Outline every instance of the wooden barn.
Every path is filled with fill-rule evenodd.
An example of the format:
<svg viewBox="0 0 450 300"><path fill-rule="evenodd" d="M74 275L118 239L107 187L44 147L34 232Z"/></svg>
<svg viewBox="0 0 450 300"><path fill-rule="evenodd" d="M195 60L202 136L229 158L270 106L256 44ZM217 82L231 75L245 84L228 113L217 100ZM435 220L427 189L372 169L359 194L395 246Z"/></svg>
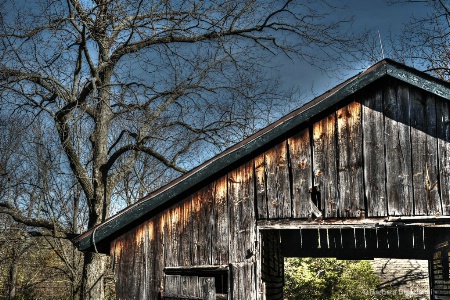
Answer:
<svg viewBox="0 0 450 300"><path fill-rule="evenodd" d="M104 252L113 258L117 299L283 299L283 257L336 257L342 259L405 258L429 260L430 299L450 299L449 260L450 242L450 84L390 60L384 60L352 78L208 161L171 183L114 216L96 228L81 235L75 241L80 250Z"/></svg>

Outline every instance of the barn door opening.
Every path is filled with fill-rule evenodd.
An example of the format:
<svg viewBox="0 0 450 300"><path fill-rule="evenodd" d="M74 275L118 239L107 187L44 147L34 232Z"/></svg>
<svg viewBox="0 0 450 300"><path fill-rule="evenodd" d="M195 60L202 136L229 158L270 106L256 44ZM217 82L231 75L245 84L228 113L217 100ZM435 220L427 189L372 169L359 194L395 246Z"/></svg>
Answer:
<svg viewBox="0 0 450 300"><path fill-rule="evenodd" d="M449 254L446 258L443 254L440 262L443 267L437 270L437 263L432 261L433 254L437 257L435 246L438 239L450 236L440 229L421 226L389 227L369 226L354 227L345 225L341 227L335 226L307 226L294 228L291 224L287 229L277 224L278 229L268 228L259 228L259 235L261 243L260 254L259 291L260 299L284 299L283 290L285 283L285 257L314 258L335 258L339 260L370 261L378 275L384 275L380 281L380 285L402 284L416 280L422 280L421 287L414 287L407 292L426 295L430 293L442 279L446 280L445 273L438 280L434 280L432 274L447 271ZM405 275L387 273L395 272L401 268ZM428 286L422 283L430 278ZM376 293L378 290L372 290L367 293ZM422 272L417 272L417 268L422 268ZM440 250L440 253L450 253Z"/></svg>

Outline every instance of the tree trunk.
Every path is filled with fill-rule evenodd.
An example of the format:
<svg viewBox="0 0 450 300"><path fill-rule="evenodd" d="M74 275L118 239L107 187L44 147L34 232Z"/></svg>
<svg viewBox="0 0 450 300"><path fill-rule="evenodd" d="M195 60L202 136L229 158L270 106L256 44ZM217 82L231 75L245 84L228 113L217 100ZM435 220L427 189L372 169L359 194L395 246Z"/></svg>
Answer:
<svg viewBox="0 0 450 300"><path fill-rule="evenodd" d="M16 298L16 292L17 272L17 264L18 260L16 259L14 259L11 264L9 270L9 282L8 299L11 300L15 300Z"/></svg>
<svg viewBox="0 0 450 300"><path fill-rule="evenodd" d="M104 300L104 279L106 271L107 261L107 256L103 254L95 253L86 253L85 252L82 284L81 300Z"/></svg>

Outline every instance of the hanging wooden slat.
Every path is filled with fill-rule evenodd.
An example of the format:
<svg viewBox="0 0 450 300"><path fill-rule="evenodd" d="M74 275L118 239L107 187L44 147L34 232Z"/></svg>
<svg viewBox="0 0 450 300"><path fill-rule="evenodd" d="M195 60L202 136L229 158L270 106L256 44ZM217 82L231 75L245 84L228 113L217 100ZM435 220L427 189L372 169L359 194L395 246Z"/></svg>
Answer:
<svg viewBox="0 0 450 300"><path fill-rule="evenodd" d="M317 229L302 229L301 232L302 244L302 248L305 249L317 249L319 245L319 230Z"/></svg>
<svg viewBox="0 0 450 300"><path fill-rule="evenodd" d="M328 229L329 244L329 248L332 249L342 249L342 240L341 229Z"/></svg>
<svg viewBox="0 0 450 300"><path fill-rule="evenodd" d="M328 230L324 228L318 230L319 232L319 247L322 249L327 249L329 248L328 241Z"/></svg>

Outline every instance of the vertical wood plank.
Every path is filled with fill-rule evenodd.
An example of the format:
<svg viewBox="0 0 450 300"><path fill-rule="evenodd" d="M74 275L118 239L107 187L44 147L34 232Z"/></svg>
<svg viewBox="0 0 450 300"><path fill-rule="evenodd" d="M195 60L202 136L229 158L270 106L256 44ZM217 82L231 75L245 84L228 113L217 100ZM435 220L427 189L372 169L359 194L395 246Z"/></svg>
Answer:
<svg viewBox="0 0 450 300"><path fill-rule="evenodd" d="M199 278L199 283L201 290L199 297L205 300L216 300L215 282L215 278L213 277L203 277Z"/></svg>
<svg viewBox="0 0 450 300"><path fill-rule="evenodd" d="M358 217L361 209L364 209L363 179L362 158L362 139L361 116L361 104L357 102L353 102L337 111L338 161L339 202L338 209L338 216L343 217Z"/></svg>
<svg viewBox="0 0 450 300"><path fill-rule="evenodd" d="M200 292L199 279L197 276L185 276L187 279L187 296L190 297L195 298L199 297Z"/></svg>
<svg viewBox="0 0 450 300"><path fill-rule="evenodd" d="M165 275L164 278L164 294L165 296L176 297L180 297L181 295L180 291L181 285L180 283L181 277L180 275Z"/></svg>
<svg viewBox="0 0 450 300"><path fill-rule="evenodd" d="M241 165L242 166L229 173L228 182L229 215L230 233L230 256L229 260L231 263L236 262L241 262L245 261L249 251L254 251L255 243L255 229L254 196L253 161Z"/></svg>
<svg viewBox="0 0 450 300"><path fill-rule="evenodd" d="M165 254L165 258L166 266L174 266L178 265L177 263L178 257L177 255L178 251L176 243L179 233L176 227L173 227L173 222L176 222L175 217L175 208L170 208L172 209L167 210L165 214L167 217L168 222L164 228L164 235L167 239L167 242L165 246L166 249Z"/></svg>
<svg viewBox="0 0 450 300"><path fill-rule="evenodd" d="M412 154L412 161L413 183L415 215L441 215L441 209L440 196L438 190L438 170L437 153L436 128L436 109L434 97L417 89L410 88L411 118L411 132Z"/></svg>
<svg viewBox="0 0 450 300"><path fill-rule="evenodd" d="M148 281L147 285L148 289L147 295L149 299L153 299L157 298L158 291L156 288L155 270L155 266L157 262L155 261L156 253L155 255L156 250L155 229L155 224L153 220L147 221L147 233L148 237L147 238L148 242L147 259L148 265L147 263L148 275Z"/></svg>
<svg viewBox="0 0 450 300"><path fill-rule="evenodd" d="M385 179L386 173L384 151L384 119L383 112L382 91L379 90L367 96L362 101L362 114L364 170L365 196L367 200L367 216L387 216L387 203Z"/></svg>
<svg viewBox="0 0 450 300"><path fill-rule="evenodd" d="M191 265L198 265L200 261L200 256L202 244L201 239L204 238L200 236L201 227L207 224L200 224L200 220L201 200L201 194L202 193L198 192L192 195L191 208L192 209L190 217L190 221L192 225L191 240L190 246L191 252Z"/></svg>
<svg viewBox="0 0 450 300"><path fill-rule="evenodd" d="M230 299L251 300L256 299L256 288L255 290L256 283L254 263L250 263L244 262L244 263L231 264L232 282Z"/></svg>
<svg viewBox="0 0 450 300"><path fill-rule="evenodd" d="M213 217L214 219L215 229L212 236L212 263L218 265L229 264L229 240L230 232L228 212L228 201L227 195L228 191L227 186L228 184L226 175L217 180L215 185L214 206Z"/></svg>
<svg viewBox="0 0 450 300"><path fill-rule="evenodd" d="M189 297L189 281L188 276L181 276L180 279L180 296L183 297Z"/></svg>
<svg viewBox="0 0 450 300"><path fill-rule="evenodd" d="M256 217L259 219L268 219L268 207L266 189L266 177L265 158L264 154L257 156L254 160L255 177L256 187L256 199L257 203L256 207L257 207Z"/></svg>
<svg viewBox="0 0 450 300"><path fill-rule="evenodd" d="M188 197L180 203L181 212L181 216L180 225L182 230L182 234L180 234L179 238L180 242L179 243L179 247L178 251L180 259L179 258L180 265L185 266L191 266L192 262L191 248L193 239L192 234L193 229L192 226L192 222L191 218L192 212L192 197Z"/></svg>
<svg viewBox="0 0 450 300"><path fill-rule="evenodd" d="M450 215L450 106L449 101L441 98L436 98L437 125L438 151L439 171L440 171L439 176L440 182L439 189L441 194L442 204L442 215Z"/></svg>
<svg viewBox="0 0 450 300"><path fill-rule="evenodd" d="M163 278L165 263L165 238L164 234L165 220L165 216L162 214L155 218L155 229L154 233L155 237L155 241L154 262L155 262L154 267L154 282L155 286L154 288L156 293L159 293L163 288Z"/></svg>
<svg viewBox="0 0 450 300"><path fill-rule="evenodd" d="M267 177L267 190L268 212L268 218L291 218L291 203L289 179L289 172L287 156L287 146L285 142L282 142L266 152L265 154L265 158Z"/></svg>
<svg viewBox="0 0 450 300"><path fill-rule="evenodd" d="M212 183L198 193L200 193L201 203L200 212L199 233L200 249L199 264L204 265L212 265L212 237L215 226L213 214L213 209L215 193L215 183Z"/></svg>
<svg viewBox="0 0 450 300"><path fill-rule="evenodd" d="M255 268L249 268L243 267L247 264L253 265L253 261L256 261L255 252L256 228L254 206L255 193L254 189L255 185L253 167L255 162L251 161L241 166L228 174L229 221L230 227L230 243L229 260L232 265L232 279L231 286L233 290L232 295L232 299L251 299L255 297L254 292L256 284L255 281Z"/></svg>
<svg viewBox="0 0 450 300"><path fill-rule="evenodd" d="M143 299L147 298L146 291L147 293L146 258L146 243L145 245L146 239L146 228L145 223L141 223L136 229L136 244L137 244L135 257L136 257L135 261L135 265L134 272L138 278L136 279L137 285L136 287L137 289L138 298Z"/></svg>
<svg viewBox="0 0 450 300"><path fill-rule="evenodd" d="M409 90L407 86L397 86L394 82L390 82L384 90L383 98L385 117L385 135L386 157L386 189L388 200L388 215L412 215L413 211L412 174L411 159L410 120L410 107Z"/></svg>
<svg viewBox="0 0 450 300"><path fill-rule="evenodd" d="M125 290L128 294L132 294L133 298L138 295L134 294L133 281L133 276L134 254L134 250L135 244L133 241L134 237L131 232L127 232L118 239L116 247L123 248L115 250L118 254L117 260L119 265L116 269L116 274L118 275L117 282L118 280L117 289L118 289L117 294L118 297L127 297ZM126 245L126 247L119 247L122 245Z"/></svg>
<svg viewBox="0 0 450 300"><path fill-rule="evenodd" d="M326 217L337 217L337 204L338 200L337 195L336 147L335 134L335 115L334 113L313 124L313 162L314 184L320 192L321 199L324 204Z"/></svg>
<svg viewBox="0 0 450 300"><path fill-rule="evenodd" d="M241 286L242 282L240 279L240 270L239 266L234 264L230 264L231 283L229 300L230 299L235 299L239 300L242 299L241 294L241 289L240 284Z"/></svg>
<svg viewBox="0 0 450 300"><path fill-rule="evenodd" d="M311 149L309 128L306 128L299 132L299 133L288 139L289 152L290 158L290 164L292 176L292 218L306 218L310 212L310 201L311 197L310 190L312 183L312 168ZM319 210L323 207L321 202Z"/></svg>

